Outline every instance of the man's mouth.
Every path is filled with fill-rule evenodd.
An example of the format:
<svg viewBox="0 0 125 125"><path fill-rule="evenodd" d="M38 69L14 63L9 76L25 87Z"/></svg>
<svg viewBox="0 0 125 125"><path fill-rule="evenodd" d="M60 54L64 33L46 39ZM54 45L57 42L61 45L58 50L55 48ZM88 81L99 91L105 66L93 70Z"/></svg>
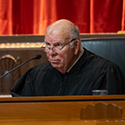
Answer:
<svg viewBox="0 0 125 125"><path fill-rule="evenodd" d="M50 62L53 63L58 63L60 61L56 59L50 59Z"/></svg>

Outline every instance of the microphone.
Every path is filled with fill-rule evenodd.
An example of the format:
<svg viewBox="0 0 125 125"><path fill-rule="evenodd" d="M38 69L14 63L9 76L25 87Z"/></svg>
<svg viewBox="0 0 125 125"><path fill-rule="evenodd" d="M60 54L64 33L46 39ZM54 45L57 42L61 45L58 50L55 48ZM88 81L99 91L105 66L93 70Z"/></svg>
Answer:
<svg viewBox="0 0 125 125"><path fill-rule="evenodd" d="M0 79L4 77L10 73L17 69L26 63L32 60L36 59L40 59L41 57L41 55L39 54L35 56L35 57L28 60L19 65L5 74L0 77Z"/></svg>

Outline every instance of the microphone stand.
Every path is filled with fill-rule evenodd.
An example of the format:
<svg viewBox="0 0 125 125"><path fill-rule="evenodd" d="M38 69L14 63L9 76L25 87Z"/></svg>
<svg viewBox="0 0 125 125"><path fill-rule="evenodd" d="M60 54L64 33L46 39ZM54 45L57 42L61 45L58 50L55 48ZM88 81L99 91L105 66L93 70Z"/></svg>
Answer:
<svg viewBox="0 0 125 125"><path fill-rule="evenodd" d="M1 76L0 75L0 79L4 77L10 73L17 69L26 63L32 60L36 59L40 59L41 57L41 55L36 55L36 57L30 59L25 62L24 62L16 67L5 74Z"/></svg>

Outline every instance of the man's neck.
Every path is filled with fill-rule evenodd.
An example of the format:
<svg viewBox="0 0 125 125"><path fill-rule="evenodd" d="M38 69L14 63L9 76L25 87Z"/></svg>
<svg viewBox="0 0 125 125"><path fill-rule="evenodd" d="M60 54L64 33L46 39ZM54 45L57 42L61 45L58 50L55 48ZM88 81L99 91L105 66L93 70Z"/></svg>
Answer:
<svg viewBox="0 0 125 125"><path fill-rule="evenodd" d="M80 58L84 52L84 49L82 47L80 52L79 55L76 60L73 64L67 71L68 73L72 68L77 62Z"/></svg>

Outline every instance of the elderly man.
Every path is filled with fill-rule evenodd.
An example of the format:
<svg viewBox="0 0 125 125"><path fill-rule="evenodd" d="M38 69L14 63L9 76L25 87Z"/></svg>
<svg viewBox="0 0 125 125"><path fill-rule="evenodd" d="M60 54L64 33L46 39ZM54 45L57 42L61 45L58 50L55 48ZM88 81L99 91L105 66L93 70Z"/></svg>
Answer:
<svg viewBox="0 0 125 125"><path fill-rule="evenodd" d="M91 95L93 90L97 89L95 90L103 89L108 90L108 94L122 94L123 92L123 83L121 75L120 77L120 72L118 67L115 64L92 53L82 47L79 34L79 30L77 26L76 26L71 22L69 20L61 19L48 26L45 36L45 50L48 60L46 63L36 66L25 73L11 91L12 96L46 96L79 95Z"/></svg>

